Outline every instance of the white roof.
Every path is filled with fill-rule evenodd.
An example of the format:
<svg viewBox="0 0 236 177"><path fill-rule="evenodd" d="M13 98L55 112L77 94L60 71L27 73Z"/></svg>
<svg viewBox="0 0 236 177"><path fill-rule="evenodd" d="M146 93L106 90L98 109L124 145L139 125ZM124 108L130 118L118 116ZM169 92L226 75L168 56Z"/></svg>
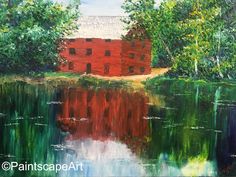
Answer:
<svg viewBox="0 0 236 177"><path fill-rule="evenodd" d="M122 36L127 34L127 30L125 29L125 25L121 20L122 17L120 16L83 16L78 19L79 30L73 33L74 34L68 37L69 38L93 38L112 39L121 39Z"/></svg>

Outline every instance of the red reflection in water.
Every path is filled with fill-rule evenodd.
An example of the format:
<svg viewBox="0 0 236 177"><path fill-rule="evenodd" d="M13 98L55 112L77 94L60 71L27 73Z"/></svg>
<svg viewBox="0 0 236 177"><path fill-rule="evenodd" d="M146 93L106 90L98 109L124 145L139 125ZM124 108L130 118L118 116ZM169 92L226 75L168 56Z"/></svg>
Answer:
<svg viewBox="0 0 236 177"><path fill-rule="evenodd" d="M148 97L144 93L136 92L130 93L123 90L102 90L96 91L92 90L88 90L80 88L73 88L71 89L64 89L61 94L61 100L63 103L61 107L60 113L57 117L60 128L64 131L69 131L71 134L71 136L67 138L72 139L91 138L96 140L117 139L122 141L130 145L135 146L140 143L143 144L146 136L148 135L148 121L143 119L143 117L147 116L148 110ZM135 143L131 142L135 141Z"/></svg>

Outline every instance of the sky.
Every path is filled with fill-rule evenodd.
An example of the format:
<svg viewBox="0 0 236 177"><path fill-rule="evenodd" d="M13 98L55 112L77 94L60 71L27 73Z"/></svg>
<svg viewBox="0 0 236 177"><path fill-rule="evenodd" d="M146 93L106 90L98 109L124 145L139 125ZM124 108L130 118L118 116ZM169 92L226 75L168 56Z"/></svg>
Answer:
<svg viewBox="0 0 236 177"><path fill-rule="evenodd" d="M117 16L124 15L124 13L121 7L123 0L81 0L80 10L83 15L96 15L105 16L107 15L114 16L112 15Z"/></svg>
<svg viewBox="0 0 236 177"><path fill-rule="evenodd" d="M123 4L124 0L81 0L80 10L82 14L82 15L87 16L121 16L125 15L124 11L122 10L121 5ZM62 2L67 2L67 0L55 0L53 1ZM161 0L156 0L157 5L159 4Z"/></svg>

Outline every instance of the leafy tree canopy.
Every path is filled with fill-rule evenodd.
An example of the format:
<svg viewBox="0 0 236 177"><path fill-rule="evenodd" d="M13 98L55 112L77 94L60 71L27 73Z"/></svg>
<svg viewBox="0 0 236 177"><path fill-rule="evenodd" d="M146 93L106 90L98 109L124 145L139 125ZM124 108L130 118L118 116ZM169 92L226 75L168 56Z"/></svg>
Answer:
<svg viewBox="0 0 236 177"><path fill-rule="evenodd" d="M77 19L79 14L77 9L74 9L70 6L65 7L59 4L46 0L0 0L0 72L3 73L13 72L17 73L21 72L36 72L54 69L59 62L59 57L58 53L59 49L58 45L63 37L71 31L76 28L74 21Z"/></svg>
<svg viewBox="0 0 236 177"><path fill-rule="evenodd" d="M236 35L235 37L236 17L235 13L236 7L236 2L228 0L164 0L159 7L156 7L154 0L126 0L123 7L129 16L125 21L129 29L134 24L138 24L146 30L152 41L153 45L153 66L168 66L172 68L171 73L176 76L181 76L203 78L211 78L215 79L222 78L236 78Z"/></svg>

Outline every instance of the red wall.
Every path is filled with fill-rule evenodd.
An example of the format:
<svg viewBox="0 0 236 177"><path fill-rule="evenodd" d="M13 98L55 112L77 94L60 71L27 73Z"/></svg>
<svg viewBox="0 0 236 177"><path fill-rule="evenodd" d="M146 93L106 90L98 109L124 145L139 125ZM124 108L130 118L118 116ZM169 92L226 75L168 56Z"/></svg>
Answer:
<svg viewBox="0 0 236 177"><path fill-rule="evenodd" d="M59 125L62 130L71 132L73 134L69 138L73 139L90 138L98 140L114 139L118 139L124 141L128 144L132 145L133 141L131 140L137 138L145 140L145 137L148 136L148 121L142 118L147 116L148 112L148 97L143 93L138 92L130 93L125 91L119 90L100 90L96 91L79 88L72 88L70 89L65 89L60 96L61 100L63 103L60 110L60 114L58 114L57 118ZM88 119L80 122L81 118L85 118Z"/></svg>
<svg viewBox="0 0 236 177"><path fill-rule="evenodd" d="M123 75L144 74L149 74L151 70L150 64L151 62L151 44L148 40L144 41L146 47L143 47L143 42L136 40L134 47L131 42L126 41L122 40L112 40L109 42L107 42L103 39L92 39L92 41L86 41L86 39L79 38L72 41L66 39L66 46L64 50L59 54L68 61L59 66L59 71L66 72L73 72L82 74L86 72L87 64L90 63L91 65L91 73L96 75L119 76ZM86 49L92 48L92 55L88 56L86 54ZM76 52L74 56L69 53L69 48L74 48ZM109 65L109 73L105 73L104 69L105 65ZM135 58L130 60L129 55L130 53L135 53ZM108 50L111 52L111 56L105 56L105 51ZM140 57L145 53L145 60L141 62ZM134 66L134 72L129 72L129 67ZM145 68L145 72L141 72L140 70L141 66ZM70 62L72 62L73 68L69 68Z"/></svg>
<svg viewBox="0 0 236 177"><path fill-rule="evenodd" d="M123 41L122 44L122 65L121 72L122 70L122 75L131 75L150 74L151 72L151 42L148 40L139 41L141 40L136 40L132 42L128 41ZM129 72L129 67L133 67L134 68L134 72L132 73ZM130 54L134 54L134 58L130 58ZM141 72L141 68L144 68L144 72ZM141 57L144 56L143 58Z"/></svg>

